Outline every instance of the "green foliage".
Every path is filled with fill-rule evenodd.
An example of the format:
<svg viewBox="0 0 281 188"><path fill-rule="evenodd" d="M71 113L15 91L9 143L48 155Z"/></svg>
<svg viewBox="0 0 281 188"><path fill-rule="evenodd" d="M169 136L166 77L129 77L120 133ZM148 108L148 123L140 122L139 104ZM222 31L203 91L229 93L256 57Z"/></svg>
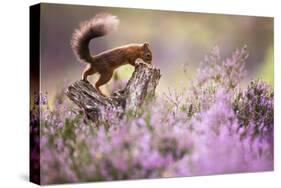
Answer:
<svg viewBox="0 0 281 188"><path fill-rule="evenodd" d="M258 77L263 80L271 84L272 86L274 83L274 64L273 53L273 49L272 47L267 50L267 54L265 59L265 63L261 66L258 73Z"/></svg>

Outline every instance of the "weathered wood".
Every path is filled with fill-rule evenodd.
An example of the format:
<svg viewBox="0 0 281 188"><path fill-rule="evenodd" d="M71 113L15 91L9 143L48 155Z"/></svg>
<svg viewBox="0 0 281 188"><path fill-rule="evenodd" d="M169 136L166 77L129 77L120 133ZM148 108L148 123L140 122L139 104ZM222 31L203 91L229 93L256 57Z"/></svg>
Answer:
<svg viewBox="0 0 281 188"><path fill-rule="evenodd" d="M115 115L121 118L124 113L129 110L133 113L136 113L143 103L148 96L151 97L155 95L155 89L159 82L161 76L160 74L160 70L151 65L147 64L141 59L137 59L136 64L135 70L127 84L123 90L118 91L114 93L109 97L105 97L100 94L88 81L79 80L69 86L66 92L67 97L81 108L84 112L87 118L88 119L94 122L101 120L106 120L106 114L101 112L107 109L116 113Z"/></svg>

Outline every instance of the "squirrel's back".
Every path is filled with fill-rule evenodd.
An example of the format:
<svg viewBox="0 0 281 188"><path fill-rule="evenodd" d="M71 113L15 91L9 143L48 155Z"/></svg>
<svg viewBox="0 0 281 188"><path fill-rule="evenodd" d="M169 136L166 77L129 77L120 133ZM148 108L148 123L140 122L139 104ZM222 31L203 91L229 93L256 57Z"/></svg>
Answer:
<svg viewBox="0 0 281 188"><path fill-rule="evenodd" d="M72 48L74 52L78 59L78 60L86 62L91 62L92 57L90 53L89 46L91 39L105 35L116 28L118 26L119 22L119 21L116 16L115 16L108 14L98 14L93 18L87 21L85 21L81 23L79 28L75 30L72 36L71 43Z"/></svg>

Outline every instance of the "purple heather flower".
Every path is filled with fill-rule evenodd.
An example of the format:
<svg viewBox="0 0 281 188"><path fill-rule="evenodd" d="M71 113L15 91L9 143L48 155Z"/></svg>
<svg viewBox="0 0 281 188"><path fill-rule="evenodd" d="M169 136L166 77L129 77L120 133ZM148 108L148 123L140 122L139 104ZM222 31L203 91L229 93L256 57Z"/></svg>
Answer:
<svg viewBox="0 0 281 188"><path fill-rule="evenodd" d="M32 151L32 160L37 162L40 154L42 184L53 183L128 179L202 175L222 173L247 172L269 170L273 170L273 89L263 81L252 81L246 89L240 88L240 84L245 75L245 61L247 57L247 52L245 48L238 50L228 59L222 60L217 46L204 60L198 70L198 74L187 91L177 92L171 90L164 96L159 96L153 101L147 104L144 110L135 119L126 115L121 120L115 117L120 112L110 109L103 109L101 113L105 121L98 127L92 124L85 124L76 106L68 101L63 101L61 95L51 108L41 108L40 116L34 108L31 112L31 135L40 132L40 151L34 147ZM39 144L39 138L34 138L32 142ZM40 120L40 131L38 126Z"/></svg>

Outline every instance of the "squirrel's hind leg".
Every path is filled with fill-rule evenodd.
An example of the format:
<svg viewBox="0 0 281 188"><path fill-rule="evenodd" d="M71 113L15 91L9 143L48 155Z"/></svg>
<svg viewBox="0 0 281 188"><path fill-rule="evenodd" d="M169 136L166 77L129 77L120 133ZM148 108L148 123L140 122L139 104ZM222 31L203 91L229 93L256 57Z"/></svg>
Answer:
<svg viewBox="0 0 281 188"><path fill-rule="evenodd" d="M113 72L109 71L108 72L104 72L101 74L100 75L99 79L96 83L95 86L96 88L99 92L101 94L104 96L106 96L100 91L99 87L105 84L110 81L111 77L112 79Z"/></svg>
<svg viewBox="0 0 281 188"><path fill-rule="evenodd" d="M86 68L84 70L82 74L82 80L87 81L87 77L96 73L97 71L90 65L92 64L88 64Z"/></svg>

